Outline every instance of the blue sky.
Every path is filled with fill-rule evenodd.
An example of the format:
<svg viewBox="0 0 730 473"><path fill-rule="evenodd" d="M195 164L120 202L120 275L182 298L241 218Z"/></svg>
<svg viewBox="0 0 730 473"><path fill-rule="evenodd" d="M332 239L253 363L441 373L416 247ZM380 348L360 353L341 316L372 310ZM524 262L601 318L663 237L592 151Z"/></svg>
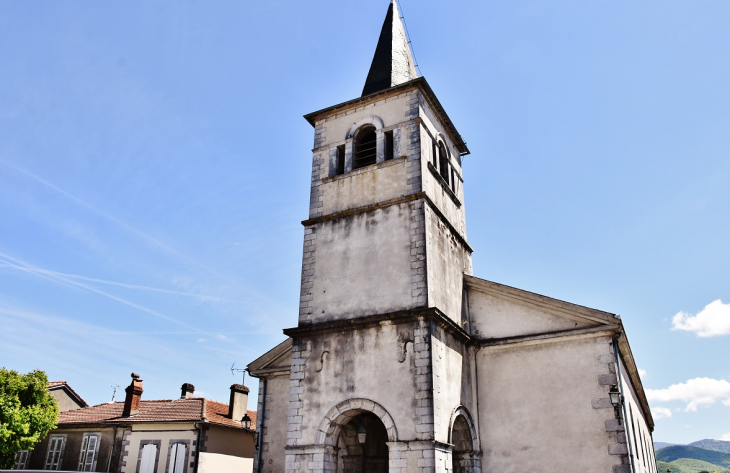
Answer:
<svg viewBox="0 0 730 473"><path fill-rule="evenodd" d="M0 364L23 372L38 368L70 383L90 404L110 401L113 385L127 386L132 370L143 375L146 399L177 397L181 383L192 382L201 394L226 402L232 362L241 367L283 339L281 328L296 326L303 229L300 223L306 217L313 131L301 115L360 96L388 2L195 2L183 0L150 2L0 2L0 340ZM655 440L681 442L730 435L730 275L730 194L727 190L730 171L730 3L724 1L573 1L449 2L401 0L419 66L474 154L465 158L467 225L476 276L621 315L657 416Z"/></svg>

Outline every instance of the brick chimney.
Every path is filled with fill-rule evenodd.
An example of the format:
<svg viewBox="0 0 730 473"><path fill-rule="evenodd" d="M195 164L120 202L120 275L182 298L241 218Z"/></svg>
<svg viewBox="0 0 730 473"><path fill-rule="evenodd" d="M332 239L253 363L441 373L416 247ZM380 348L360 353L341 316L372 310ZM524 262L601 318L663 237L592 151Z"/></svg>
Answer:
<svg viewBox="0 0 730 473"><path fill-rule="evenodd" d="M229 416L232 420L240 422L243 417L247 412L247 405L249 390L249 388L240 384L233 384L230 388L231 392L230 396L229 411Z"/></svg>
<svg viewBox="0 0 730 473"><path fill-rule="evenodd" d="M133 416L139 413L139 409L141 400L141 396L143 392L142 385L143 380L139 379L139 374L131 373L132 381L129 386L125 389L126 395L122 417L126 417Z"/></svg>
<svg viewBox="0 0 730 473"><path fill-rule="evenodd" d="M195 389L194 385L189 383L184 383L181 387L181 394L180 399L191 399L195 390Z"/></svg>

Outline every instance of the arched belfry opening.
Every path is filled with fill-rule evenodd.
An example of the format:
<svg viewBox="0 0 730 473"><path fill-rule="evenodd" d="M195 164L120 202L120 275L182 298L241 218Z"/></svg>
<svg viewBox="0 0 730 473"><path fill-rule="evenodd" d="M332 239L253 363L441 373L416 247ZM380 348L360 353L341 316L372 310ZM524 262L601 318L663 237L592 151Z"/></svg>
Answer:
<svg viewBox="0 0 730 473"><path fill-rule="evenodd" d="M388 473L388 448L386 443L388 439L386 428L381 419L369 412L362 412L354 417L340 429L337 445L338 456L337 467L337 473Z"/></svg>
<svg viewBox="0 0 730 473"><path fill-rule="evenodd" d="M371 125L366 125L357 130L354 139L354 159L353 168L355 169L373 164L376 162L377 150L377 143L376 128Z"/></svg>

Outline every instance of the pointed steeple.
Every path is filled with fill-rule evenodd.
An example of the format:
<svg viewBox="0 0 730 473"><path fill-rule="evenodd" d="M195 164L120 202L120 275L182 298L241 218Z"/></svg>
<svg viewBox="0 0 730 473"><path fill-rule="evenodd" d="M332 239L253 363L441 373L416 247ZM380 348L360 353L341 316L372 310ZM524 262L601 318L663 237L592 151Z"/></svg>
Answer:
<svg viewBox="0 0 730 473"><path fill-rule="evenodd" d="M404 27L397 8L396 1L392 0L387 13L363 91L362 96L368 95L414 79L418 77L407 39Z"/></svg>

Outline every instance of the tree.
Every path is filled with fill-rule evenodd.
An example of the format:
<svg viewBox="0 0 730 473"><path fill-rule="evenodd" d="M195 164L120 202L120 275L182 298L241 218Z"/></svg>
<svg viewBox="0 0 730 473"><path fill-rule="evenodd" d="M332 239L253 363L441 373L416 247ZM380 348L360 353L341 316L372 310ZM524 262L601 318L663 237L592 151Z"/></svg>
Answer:
<svg viewBox="0 0 730 473"><path fill-rule="evenodd" d="M45 372L36 370L24 375L12 370L8 370L3 367L0 371L0 469L8 469L13 467L15 460L15 455L18 451L31 449L48 434L50 430L56 427L59 410L56 400L48 391L48 380Z"/></svg>

